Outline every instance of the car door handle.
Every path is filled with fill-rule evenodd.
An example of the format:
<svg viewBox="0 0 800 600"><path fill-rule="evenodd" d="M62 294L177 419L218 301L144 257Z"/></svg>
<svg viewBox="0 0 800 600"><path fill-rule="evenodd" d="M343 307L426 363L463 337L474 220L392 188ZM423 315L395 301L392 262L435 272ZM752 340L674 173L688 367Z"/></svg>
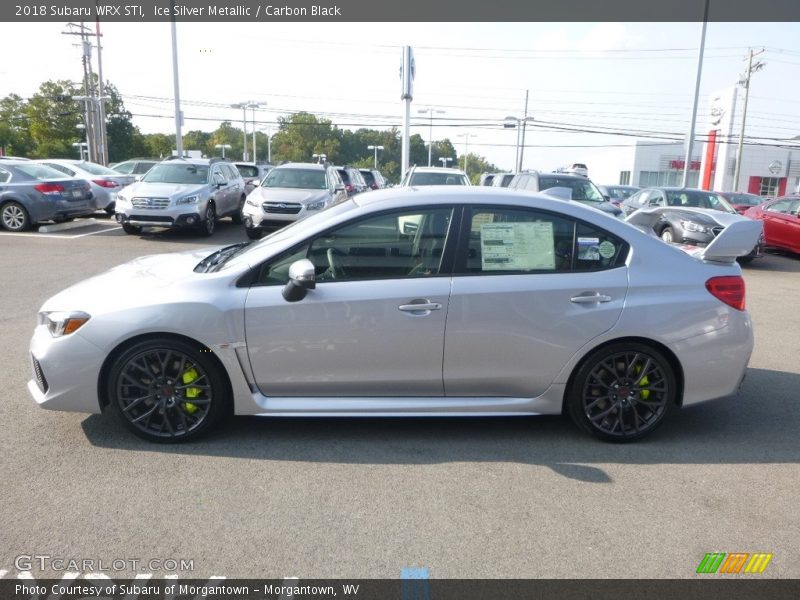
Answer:
<svg viewBox="0 0 800 600"><path fill-rule="evenodd" d="M595 293L580 294L571 298L571 302L580 304L599 303L609 302L613 299L610 295L600 294L595 292Z"/></svg>
<svg viewBox="0 0 800 600"><path fill-rule="evenodd" d="M440 310L442 307L442 303L430 302L426 300L416 302L412 301L408 304L400 305L398 309L404 312L417 313L428 312L434 310Z"/></svg>

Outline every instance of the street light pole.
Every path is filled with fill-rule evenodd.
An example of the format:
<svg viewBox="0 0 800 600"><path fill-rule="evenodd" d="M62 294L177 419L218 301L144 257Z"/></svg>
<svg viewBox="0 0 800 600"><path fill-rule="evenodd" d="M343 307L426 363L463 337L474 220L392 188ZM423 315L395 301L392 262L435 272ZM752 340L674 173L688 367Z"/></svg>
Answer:
<svg viewBox="0 0 800 600"><path fill-rule="evenodd" d="M217 149L221 149L222 151L222 158L225 158L225 150L231 148L231 144L216 144L215 147Z"/></svg>
<svg viewBox="0 0 800 600"><path fill-rule="evenodd" d="M516 128L517 130L516 152L515 161L515 170L520 173L522 169L522 155L520 147L520 124L534 121L534 117L519 117L509 116L505 118L503 128Z"/></svg>
<svg viewBox="0 0 800 600"><path fill-rule="evenodd" d="M748 101L749 97L750 79L752 73L756 72L764 67L764 63L760 62L753 64L753 57L764 53L764 48L755 54L750 47L748 57L748 66L746 71L739 82L745 89L745 96L742 114L742 121L737 150L737 156L735 166L733 191L739 191L739 185L743 148Z"/></svg>
<svg viewBox="0 0 800 600"><path fill-rule="evenodd" d="M257 159L256 146L256 128L255 109L264 106L263 104L255 102L249 102L248 105L252 110L253 122L252 143L253 145L253 159L254 163Z"/></svg>
<svg viewBox="0 0 800 600"><path fill-rule="evenodd" d="M433 117L434 113L439 114L445 114L444 110L435 109L431 107L419 110L418 113L423 114L427 113L430 115L429 136L428 161L428 166L430 167L432 163L432 146L433 142L432 131Z"/></svg>
<svg viewBox="0 0 800 600"><path fill-rule="evenodd" d="M378 150L384 150L384 146L380 145L368 145L367 148L369 150L374 150L374 168L377 169L377 156Z"/></svg>
<svg viewBox="0 0 800 600"><path fill-rule="evenodd" d="M465 138L465 145L464 160L463 169L466 174L467 170L468 145L470 136L475 135L470 133L463 133L456 136Z"/></svg>
<svg viewBox="0 0 800 600"><path fill-rule="evenodd" d="M704 14L698 56L696 74L696 80L694 92L693 107L690 123L690 127L686 145L686 149L682 182L684 188L688 186L688 179L691 167L691 159L694 139L701 78L707 24L709 7L709 0L705 0Z"/></svg>
<svg viewBox="0 0 800 600"><path fill-rule="evenodd" d="M447 166L447 163L454 160L452 157L439 157L439 159L442 163L444 168L448 167Z"/></svg>
<svg viewBox="0 0 800 600"><path fill-rule="evenodd" d="M183 144L182 135L183 115L180 106L180 99L177 44L175 11L175 2L172 0L172 7L171 29L172 47L173 79L174 93L175 115L176 139L176 149L178 157L183 157Z"/></svg>
<svg viewBox="0 0 800 600"><path fill-rule="evenodd" d="M230 104L231 107L236 109L241 108L243 111L243 156L242 160L246 162L249 160L248 152L247 147L247 133L246 129L247 119L246 111L249 106L249 103L245 102Z"/></svg>

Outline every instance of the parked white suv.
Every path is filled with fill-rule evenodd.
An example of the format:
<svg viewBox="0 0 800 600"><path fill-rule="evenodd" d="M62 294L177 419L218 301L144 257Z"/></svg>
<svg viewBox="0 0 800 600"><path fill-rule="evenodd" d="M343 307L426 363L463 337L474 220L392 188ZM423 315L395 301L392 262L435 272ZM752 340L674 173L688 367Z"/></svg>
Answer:
<svg viewBox="0 0 800 600"><path fill-rule="evenodd" d="M241 211L245 201L245 184L239 172L230 162L220 158L200 159L172 157L165 160L152 167L142 179L119 192L116 205L116 218L127 234L140 234L143 227L196 228L202 235L210 236L215 232L216 219L230 215L234 223L241 223Z"/></svg>

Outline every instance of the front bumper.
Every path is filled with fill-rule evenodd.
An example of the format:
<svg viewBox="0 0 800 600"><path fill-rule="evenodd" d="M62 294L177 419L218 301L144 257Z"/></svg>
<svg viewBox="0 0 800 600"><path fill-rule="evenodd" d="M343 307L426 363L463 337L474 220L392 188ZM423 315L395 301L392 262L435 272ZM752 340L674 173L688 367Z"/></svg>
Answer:
<svg viewBox="0 0 800 600"><path fill-rule="evenodd" d="M196 227L201 221L201 217L197 212L183 213L175 215L164 214L162 210L156 214L146 211L137 211L131 214L117 212L115 217L118 223L144 227L183 228L187 228Z"/></svg>
<svg viewBox="0 0 800 600"><path fill-rule="evenodd" d="M32 361L33 376L27 386L29 391L39 406L46 409L92 413L101 413L101 407L98 395L98 380L101 367L106 357L102 350L82 337L78 332L57 338L51 336L46 326L40 324L35 330L30 346Z"/></svg>

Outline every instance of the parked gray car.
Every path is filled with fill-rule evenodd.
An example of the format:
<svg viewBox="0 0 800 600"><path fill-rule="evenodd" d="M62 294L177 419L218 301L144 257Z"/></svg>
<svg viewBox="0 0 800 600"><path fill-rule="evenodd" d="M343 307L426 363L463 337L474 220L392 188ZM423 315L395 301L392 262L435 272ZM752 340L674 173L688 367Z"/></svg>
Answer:
<svg viewBox="0 0 800 600"><path fill-rule="evenodd" d="M158 160L150 159L132 159L125 161L108 166L113 170L125 175L132 175L136 181L140 180L149 170L159 162Z"/></svg>
<svg viewBox="0 0 800 600"><path fill-rule="evenodd" d="M273 233L260 242L245 242L225 247L143 257L86 280L47 300L40 310L30 349L34 372L27 389L43 408L94 413L106 410L138 436L161 442L190 440L216 426L226 414L274 416L504 416L567 413L584 430L609 441L631 441L651 433L677 408L732 394L739 388L754 344L741 269L732 258L750 249L761 229L760 222L745 220L732 225L694 257L624 222L574 202L486 187L439 186L380 190L352 197Z"/></svg>
<svg viewBox="0 0 800 600"><path fill-rule="evenodd" d="M267 228L282 226L306 217L347 198L347 192L336 167L325 164L309 163L287 163L274 167L264 179L248 196L242 213L247 236L252 239L259 239Z"/></svg>
<svg viewBox="0 0 800 600"><path fill-rule="evenodd" d="M96 210L95 203L89 183L82 179L67 177L61 172L44 165L26 160L2 160L0 164L0 222L3 228L10 231L24 231L34 224L46 221L62 222L77 217L91 214Z"/></svg>
<svg viewBox="0 0 800 600"><path fill-rule="evenodd" d="M241 210L245 200L244 182L236 167L223 159L195 159L174 157L163 161L154 167L139 181L125 188L118 196L116 218L127 234L140 234L143 227L195 228L203 235L210 236L214 233L217 219L230 215L235 223L241 223Z"/></svg>
<svg viewBox="0 0 800 600"><path fill-rule="evenodd" d="M242 176L245 184L245 194L247 195L261 183L266 175L275 165L257 163L243 162L235 162L234 165Z"/></svg>
<svg viewBox="0 0 800 600"><path fill-rule="evenodd" d="M105 211L109 215L114 215L117 195L120 190L135 181L134 176L122 174L101 165L87 161L63 159L45 159L36 162L44 164L63 173L68 176L81 178L89 181L95 199L96 209Z"/></svg>

